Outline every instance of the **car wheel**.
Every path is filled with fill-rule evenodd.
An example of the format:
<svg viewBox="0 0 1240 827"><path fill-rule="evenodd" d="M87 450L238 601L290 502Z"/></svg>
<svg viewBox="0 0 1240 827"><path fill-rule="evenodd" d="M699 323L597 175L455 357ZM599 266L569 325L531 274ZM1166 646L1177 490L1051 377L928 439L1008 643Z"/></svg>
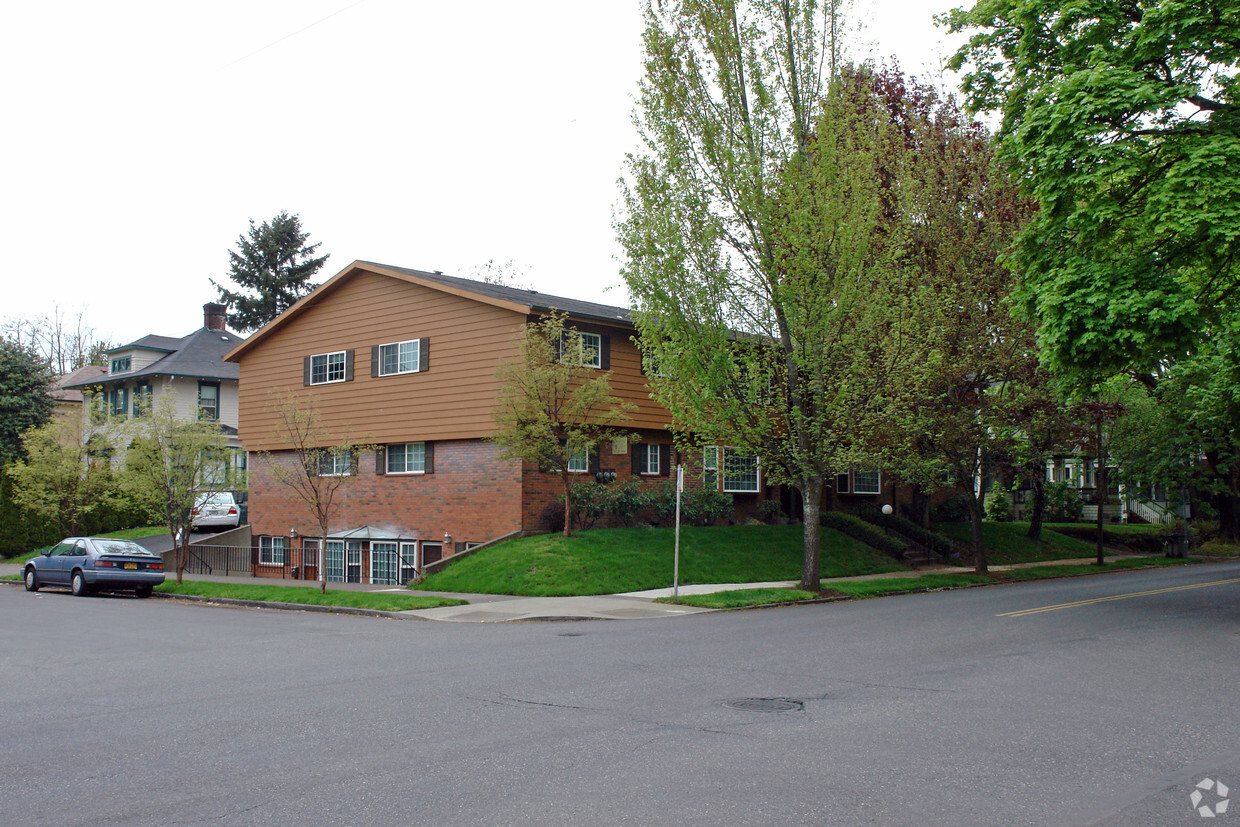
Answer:
<svg viewBox="0 0 1240 827"><path fill-rule="evenodd" d="M74 596L88 596L91 592L90 588L85 580L82 570L74 570L71 582L71 590Z"/></svg>
<svg viewBox="0 0 1240 827"><path fill-rule="evenodd" d="M24 574L24 581L25 589L30 592L37 592L40 587L36 571L33 567L28 567Z"/></svg>
<svg viewBox="0 0 1240 827"><path fill-rule="evenodd" d="M148 585L138 587L135 591L137 598L147 598L151 596L153 592L153 587Z"/></svg>

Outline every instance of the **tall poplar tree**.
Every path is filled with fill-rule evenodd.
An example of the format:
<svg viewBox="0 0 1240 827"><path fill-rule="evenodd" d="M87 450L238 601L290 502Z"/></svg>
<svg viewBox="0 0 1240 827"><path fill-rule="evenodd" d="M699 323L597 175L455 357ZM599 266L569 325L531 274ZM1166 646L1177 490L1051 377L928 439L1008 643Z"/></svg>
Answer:
<svg viewBox="0 0 1240 827"><path fill-rule="evenodd" d="M218 291L221 301L229 306L228 325L241 332L261 328L315 288L310 281L330 256L313 256L321 244L308 244L309 233L302 233L299 216L283 211L270 221L258 225L251 219L246 233L238 237L236 250L229 251L230 267L228 276L241 290L233 291L211 280Z"/></svg>
<svg viewBox="0 0 1240 827"><path fill-rule="evenodd" d="M645 7L645 71L636 121L646 149L629 160L618 234L625 250L624 276L637 307L635 318L651 367L658 366L652 392L674 417L677 428L704 444L729 444L758 453L766 480L796 487L804 504L804 549L801 588L819 589L820 507L826 481L858 460L864 437L878 427L896 385L889 379L911 355L905 337L912 318L908 289L896 264L897 241L883 225L879 159L894 143L866 85L838 80L840 2L807 0L679 0Z"/></svg>

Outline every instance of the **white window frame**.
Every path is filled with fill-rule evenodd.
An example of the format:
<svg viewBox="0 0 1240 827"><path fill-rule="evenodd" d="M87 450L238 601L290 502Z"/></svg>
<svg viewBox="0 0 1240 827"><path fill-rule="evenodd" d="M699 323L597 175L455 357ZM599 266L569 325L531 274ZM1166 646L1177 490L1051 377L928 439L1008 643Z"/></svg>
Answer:
<svg viewBox="0 0 1240 827"><path fill-rule="evenodd" d="M282 536L278 537L265 535L259 537L259 565L283 567L287 558L288 547L287 538ZM276 554L277 550L279 554L278 559Z"/></svg>
<svg viewBox="0 0 1240 827"><path fill-rule="evenodd" d="M702 461L703 469L703 486L718 489L720 483L719 466L719 453L720 445L703 446L703 457Z"/></svg>
<svg viewBox="0 0 1240 827"><path fill-rule="evenodd" d="M865 495L874 495L881 494L882 488L882 481L881 472L878 468L864 471L853 470L853 493ZM861 481L861 474L873 474L876 481L876 487L872 490L862 488Z"/></svg>
<svg viewBox="0 0 1240 827"><path fill-rule="evenodd" d="M410 542L402 541L399 546L399 552L400 558L397 563L398 569L397 582L403 584L417 576L421 569L417 542Z"/></svg>
<svg viewBox="0 0 1240 827"><path fill-rule="evenodd" d="M725 446L722 450L721 463L723 467L721 473L723 481L723 492L728 493L757 493L761 491L762 481L761 464L760 457L755 454L745 454L738 448ZM738 457L748 458L752 457L754 465L754 478L753 487L738 487L736 483L739 477L728 477L728 460L729 452Z"/></svg>
<svg viewBox="0 0 1240 827"><path fill-rule="evenodd" d="M132 356L124 356L122 357L113 357L110 361L110 373L114 375L122 373L127 373L132 371Z"/></svg>
<svg viewBox="0 0 1240 827"><path fill-rule="evenodd" d="M561 362L594 369L601 369L602 363L602 334L582 332L575 330L571 332L566 331L561 335L559 346L559 357ZM580 351L575 360L566 359L565 349L566 339L573 334L579 337ZM593 359L587 363L585 357L586 353L593 349Z"/></svg>
<svg viewBox="0 0 1240 827"><path fill-rule="evenodd" d="M394 541L370 541L370 573L369 582L373 584L395 585L399 583L399 544ZM383 567L391 569L381 574L386 575L380 578L377 564L382 555L389 566Z"/></svg>
<svg viewBox="0 0 1240 827"><path fill-rule="evenodd" d="M645 454L639 465L640 475L647 476L656 476L660 474L660 445L657 443L646 443L641 446Z"/></svg>
<svg viewBox="0 0 1240 827"><path fill-rule="evenodd" d="M420 475L425 474L425 442L410 442L406 443L389 444L385 450L385 474L393 476L400 475ZM413 446L421 446L421 467L412 469L409 468L410 462L409 449ZM405 470L393 470L392 459L394 455L393 448L400 448Z"/></svg>
<svg viewBox="0 0 1240 827"><path fill-rule="evenodd" d="M384 344L378 346L378 376L389 376L420 372L420 339L412 339L403 341ZM396 370L392 371L385 370L385 349L396 348ZM402 349L412 345L412 366L406 369L402 369Z"/></svg>
<svg viewBox="0 0 1240 827"><path fill-rule="evenodd" d="M310 385L316 385L338 383L346 381L347 373L347 358L345 350L310 355ZM325 378L319 381L315 381L315 368L316 360L322 360L323 374ZM332 378L333 370L332 357L339 357L339 378Z"/></svg>
<svg viewBox="0 0 1240 827"><path fill-rule="evenodd" d="M351 476L353 469L353 456L352 452L341 450L328 450L319 454L317 458L316 476L321 477L344 476ZM332 470L327 473L323 473L323 462L326 457L331 457L332 463ZM345 466L343 471L339 470L341 456L345 458Z"/></svg>
<svg viewBox="0 0 1240 827"><path fill-rule="evenodd" d="M589 472L589 447L584 445L581 450L568 458L568 473L574 473L584 474Z"/></svg>

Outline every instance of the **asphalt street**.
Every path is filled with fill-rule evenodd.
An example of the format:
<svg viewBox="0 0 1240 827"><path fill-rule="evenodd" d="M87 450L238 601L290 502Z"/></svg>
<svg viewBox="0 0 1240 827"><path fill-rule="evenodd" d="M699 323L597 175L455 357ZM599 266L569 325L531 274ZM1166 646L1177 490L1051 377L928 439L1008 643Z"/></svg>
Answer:
<svg viewBox="0 0 1240 827"><path fill-rule="evenodd" d="M0 823L9 824L667 824L1055 824L1160 825L1240 822L1240 804L1204 823L1189 798L1205 778L1240 792L1240 564L1220 564L784 609L694 615L660 621L452 624L226 608L119 597L74 598L62 593L0 589L0 619L8 633L0 675ZM1200 800L1216 810L1221 801L1212 785Z"/></svg>

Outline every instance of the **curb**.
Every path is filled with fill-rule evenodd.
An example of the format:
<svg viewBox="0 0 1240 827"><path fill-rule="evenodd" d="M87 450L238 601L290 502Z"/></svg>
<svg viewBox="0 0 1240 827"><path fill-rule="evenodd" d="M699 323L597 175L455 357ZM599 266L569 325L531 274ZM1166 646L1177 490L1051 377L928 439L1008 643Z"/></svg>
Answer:
<svg viewBox="0 0 1240 827"><path fill-rule="evenodd" d="M152 597L164 600L194 602L209 605L269 609L279 611L295 611L414 621L423 621L427 619L398 612L368 609L356 607L333 606L254 600L236 598L154 593Z"/></svg>

